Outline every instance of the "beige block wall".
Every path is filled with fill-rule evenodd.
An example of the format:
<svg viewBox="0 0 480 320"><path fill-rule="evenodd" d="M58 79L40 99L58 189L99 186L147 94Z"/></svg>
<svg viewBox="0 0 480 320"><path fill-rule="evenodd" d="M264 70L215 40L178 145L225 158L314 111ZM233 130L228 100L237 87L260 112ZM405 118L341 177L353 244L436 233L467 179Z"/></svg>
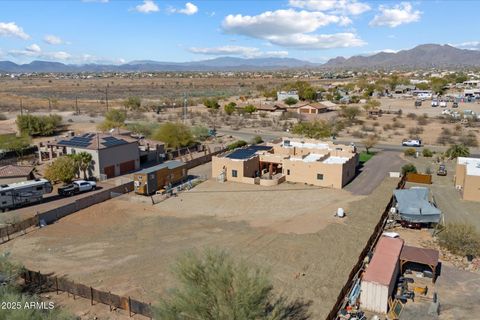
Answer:
<svg viewBox="0 0 480 320"><path fill-rule="evenodd" d="M462 191L463 195L463 200L476 201L480 201L480 176L465 176L464 183Z"/></svg>
<svg viewBox="0 0 480 320"><path fill-rule="evenodd" d="M343 166L340 164L326 164L319 162L288 161L287 161L285 161L283 165L283 173L286 177L286 181L311 184L318 186L336 188L340 189L342 186ZM317 180L317 174L323 174L323 180ZM291 174L287 174L289 169Z"/></svg>
<svg viewBox="0 0 480 320"><path fill-rule="evenodd" d="M455 186L459 185L463 187L465 179L466 170L466 166L461 164L457 164L456 166L455 181Z"/></svg>
<svg viewBox="0 0 480 320"><path fill-rule="evenodd" d="M356 155L350 159L343 165L342 182L342 187L344 186L351 181L355 177L357 165L358 164L359 156L358 154L354 154Z"/></svg>

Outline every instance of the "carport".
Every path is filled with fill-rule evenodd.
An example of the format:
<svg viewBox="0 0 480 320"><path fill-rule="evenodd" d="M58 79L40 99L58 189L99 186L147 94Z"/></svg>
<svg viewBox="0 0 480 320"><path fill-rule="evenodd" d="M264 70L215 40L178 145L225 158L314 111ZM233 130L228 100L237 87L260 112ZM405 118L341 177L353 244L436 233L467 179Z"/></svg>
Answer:
<svg viewBox="0 0 480 320"><path fill-rule="evenodd" d="M433 275L432 282L435 282L437 274L437 269L439 257L439 253L437 250L424 248L415 247L404 245L401 252L400 257L400 269L402 274L405 271L404 268L407 263L413 263L428 267L431 271Z"/></svg>

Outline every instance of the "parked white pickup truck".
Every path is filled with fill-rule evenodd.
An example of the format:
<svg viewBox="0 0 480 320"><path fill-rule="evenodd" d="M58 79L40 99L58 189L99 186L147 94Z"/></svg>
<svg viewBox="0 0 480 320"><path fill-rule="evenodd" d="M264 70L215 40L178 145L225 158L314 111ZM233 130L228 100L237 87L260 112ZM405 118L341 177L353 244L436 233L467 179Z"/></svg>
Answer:
<svg viewBox="0 0 480 320"><path fill-rule="evenodd" d="M404 140L402 143L403 146L416 147L421 147L422 143L421 144L421 140L411 139L407 140Z"/></svg>
<svg viewBox="0 0 480 320"><path fill-rule="evenodd" d="M92 181L78 180L77 180L66 186L60 187L58 190L58 194L62 196L72 196L76 194L93 190L97 189L96 188L96 183Z"/></svg>

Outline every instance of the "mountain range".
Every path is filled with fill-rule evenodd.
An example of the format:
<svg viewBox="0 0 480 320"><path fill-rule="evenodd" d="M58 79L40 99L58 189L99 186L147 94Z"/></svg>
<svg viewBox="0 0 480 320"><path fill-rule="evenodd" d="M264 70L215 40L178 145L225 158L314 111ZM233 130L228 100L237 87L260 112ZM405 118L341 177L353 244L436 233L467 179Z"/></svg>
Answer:
<svg viewBox="0 0 480 320"><path fill-rule="evenodd" d="M291 58L250 58L222 57L206 60L187 62L165 62L148 60L132 61L121 65L89 64L77 65L46 61L33 61L27 64L17 64L10 61L0 61L0 71L10 73L53 72L126 72L199 71L261 71L291 69L331 69L335 70L350 69L374 69L378 68L385 69L402 68L407 69L436 67L441 68L470 67L480 67L480 51L474 50L460 49L449 45L423 44L408 50L402 50L395 53L387 52L382 52L371 55L359 55L348 58L338 57L330 60L323 64L318 64Z"/></svg>

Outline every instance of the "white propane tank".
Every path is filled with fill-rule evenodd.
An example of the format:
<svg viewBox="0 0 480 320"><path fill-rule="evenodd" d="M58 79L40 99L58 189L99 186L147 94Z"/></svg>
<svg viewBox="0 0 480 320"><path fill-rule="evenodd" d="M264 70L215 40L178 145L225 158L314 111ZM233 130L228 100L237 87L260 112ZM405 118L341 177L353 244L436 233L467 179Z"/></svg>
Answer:
<svg viewBox="0 0 480 320"><path fill-rule="evenodd" d="M342 208L338 208L337 211L337 216L341 218L343 218L345 215L344 209Z"/></svg>

